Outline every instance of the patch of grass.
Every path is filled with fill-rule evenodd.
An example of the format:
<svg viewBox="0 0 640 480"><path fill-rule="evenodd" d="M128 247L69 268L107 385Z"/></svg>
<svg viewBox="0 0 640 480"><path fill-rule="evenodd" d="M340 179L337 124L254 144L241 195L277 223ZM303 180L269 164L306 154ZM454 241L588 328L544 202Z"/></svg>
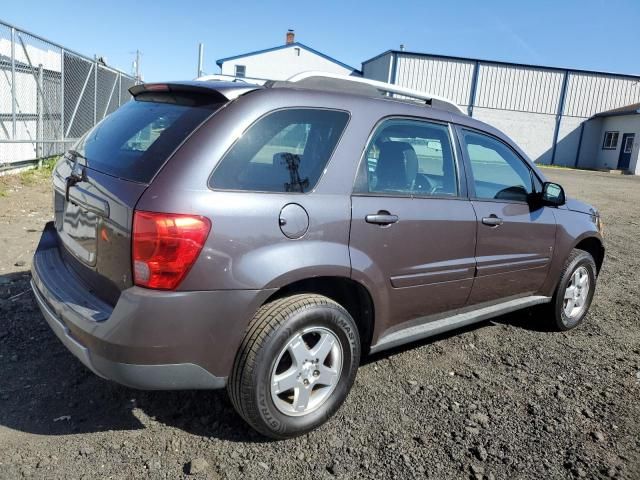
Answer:
<svg viewBox="0 0 640 480"><path fill-rule="evenodd" d="M540 167L538 168L551 169L570 170L575 170L575 168L565 166L555 165L549 165L543 164L545 165L540 164L536 166Z"/></svg>
<svg viewBox="0 0 640 480"><path fill-rule="evenodd" d="M40 166L32 169L26 170L20 173L20 180L23 185L32 185L38 181L42 179L49 178L51 175L59 156L54 156L43 159Z"/></svg>

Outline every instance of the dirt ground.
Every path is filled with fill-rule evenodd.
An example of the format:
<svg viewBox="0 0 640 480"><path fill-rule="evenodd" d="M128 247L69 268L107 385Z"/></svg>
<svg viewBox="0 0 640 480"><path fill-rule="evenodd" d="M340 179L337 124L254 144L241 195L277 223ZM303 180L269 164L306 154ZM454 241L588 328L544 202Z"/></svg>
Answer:
<svg viewBox="0 0 640 480"><path fill-rule="evenodd" d="M30 261L44 223L51 218L51 194L47 174L31 174L0 178L0 478L275 478L485 478L489 479L608 478L640 479L640 178L601 173L546 169L548 177L563 184L569 194L592 203L602 211L606 230L607 254L594 302L585 325L569 333L546 332L536 311L521 312L367 359L359 371L356 383L344 406L326 426L304 437L282 442L267 441L250 431L234 412L225 392L138 392L101 379L89 372L63 347L45 323L28 288Z"/></svg>

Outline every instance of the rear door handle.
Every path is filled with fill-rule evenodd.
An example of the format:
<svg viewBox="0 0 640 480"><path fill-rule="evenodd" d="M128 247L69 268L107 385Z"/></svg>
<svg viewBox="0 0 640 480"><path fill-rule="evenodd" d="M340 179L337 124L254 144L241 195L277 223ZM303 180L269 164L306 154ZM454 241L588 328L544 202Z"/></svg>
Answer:
<svg viewBox="0 0 640 480"><path fill-rule="evenodd" d="M481 222L485 225L492 226L499 226L503 224L503 219L498 217L494 214L493 214L488 217L483 217Z"/></svg>
<svg viewBox="0 0 640 480"><path fill-rule="evenodd" d="M376 214L370 214L365 217L365 221L368 223L382 225L389 225L397 222L399 218L397 215L393 215L388 212L381 211Z"/></svg>

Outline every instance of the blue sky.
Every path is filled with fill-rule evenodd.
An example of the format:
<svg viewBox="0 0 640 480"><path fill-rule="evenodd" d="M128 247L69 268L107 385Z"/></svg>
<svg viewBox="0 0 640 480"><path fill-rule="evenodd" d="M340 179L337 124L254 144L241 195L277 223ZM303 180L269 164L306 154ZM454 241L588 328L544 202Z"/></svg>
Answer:
<svg viewBox="0 0 640 480"><path fill-rule="evenodd" d="M297 40L358 69L362 61L401 44L412 51L636 74L640 74L640 0L547 0L527 1L508 0L370 1L327 0L306 2L286 1L206 1L118 0L102 1L86 0L82 3L68 0L5 0L0 11L0 18L90 56L97 54L106 57L109 64L126 71L131 71L134 50L139 49L143 52L141 68L145 81L193 78L196 74L198 42L205 43L205 72L218 73L216 59L283 44L286 29L295 28Z"/></svg>

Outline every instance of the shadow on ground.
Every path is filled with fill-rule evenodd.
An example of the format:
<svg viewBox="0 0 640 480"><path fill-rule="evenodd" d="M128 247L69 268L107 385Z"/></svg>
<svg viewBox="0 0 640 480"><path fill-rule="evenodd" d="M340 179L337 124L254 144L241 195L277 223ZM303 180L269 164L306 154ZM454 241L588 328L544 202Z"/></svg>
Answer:
<svg viewBox="0 0 640 480"><path fill-rule="evenodd" d="M44 435L64 435L115 430L133 430L145 428L155 422L178 428L195 435L238 441L262 442L266 440L247 426L232 408L225 391L204 391L146 392L134 390L100 378L88 370L66 349L49 328L39 310L29 286L30 275L27 271L0 276L0 425L19 431ZM514 313L441 335L373 355L362 361L366 364L467 331L487 327L495 323L505 323L521 328L530 328L541 323L531 311Z"/></svg>

